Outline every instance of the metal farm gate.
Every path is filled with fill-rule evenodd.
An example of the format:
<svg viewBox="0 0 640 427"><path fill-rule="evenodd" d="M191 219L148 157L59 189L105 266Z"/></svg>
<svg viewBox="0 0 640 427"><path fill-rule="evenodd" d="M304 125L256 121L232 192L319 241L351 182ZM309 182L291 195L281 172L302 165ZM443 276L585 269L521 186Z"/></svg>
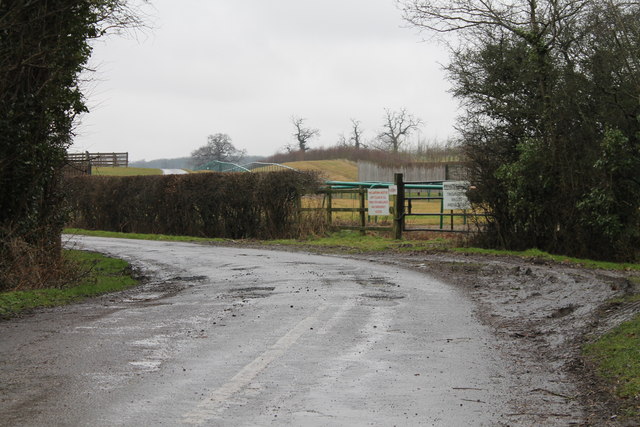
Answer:
<svg viewBox="0 0 640 427"><path fill-rule="evenodd" d="M396 173L393 182L350 182L328 181L325 188L319 192L324 196L323 206L319 208L310 208L306 210L321 209L326 211L328 224L338 229L355 229L363 233L367 231L393 231L395 238L400 240L404 232L470 232L472 225L480 227L486 214L473 210L466 199L467 183L459 181L404 182L402 173ZM372 189L388 189L388 214L379 220L372 207L372 201L368 199ZM346 225L334 220L335 215L342 212L350 212L358 215L357 225ZM336 203L346 196L357 199L358 207L344 207ZM391 222L391 226L377 225L386 221Z"/></svg>

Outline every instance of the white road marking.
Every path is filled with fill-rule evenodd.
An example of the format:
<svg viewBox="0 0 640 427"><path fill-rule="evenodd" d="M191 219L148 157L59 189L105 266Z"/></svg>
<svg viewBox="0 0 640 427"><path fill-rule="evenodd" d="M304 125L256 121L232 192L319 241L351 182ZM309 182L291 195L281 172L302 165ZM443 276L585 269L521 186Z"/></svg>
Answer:
<svg viewBox="0 0 640 427"><path fill-rule="evenodd" d="M255 377L266 368L271 363L283 355L304 333L309 331L311 326L317 321L320 314L327 309L328 304L324 304L318 308L315 313L300 321L296 326L283 336L271 347L243 368L232 378L226 383L216 390L211 393L197 405L195 410L185 415L183 419L185 423L197 425L203 424L208 420L217 416L226 408L225 404L230 398L252 382Z"/></svg>
<svg viewBox="0 0 640 427"><path fill-rule="evenodd" d="M331 319L326 322L316 333L319 335L324 335L328 333L332 329L341 321L343 320L347 312L354 308L356 304L356 298L352 298L345 301L337 312L333 315Z"/></svg>

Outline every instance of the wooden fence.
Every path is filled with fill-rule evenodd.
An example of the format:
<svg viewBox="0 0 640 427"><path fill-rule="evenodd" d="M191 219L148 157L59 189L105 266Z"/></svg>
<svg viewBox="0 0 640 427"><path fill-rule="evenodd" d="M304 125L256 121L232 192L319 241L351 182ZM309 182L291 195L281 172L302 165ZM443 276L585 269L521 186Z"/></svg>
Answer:
<svg viewBox="0 0 640 427"><path fill-rule="evenodd" d="M87 163L92 167L128 167L128 152L120 153L92 153L86 152L84 153L67 153L67 160L69 164L78 164Z"/></svg>
<svg viewBox="0 0 640 427"><path fill-rule="evenodd" d="M375 163L364 161L358 161L358 181L365 182L392 182L396 173L402 173L405 180L410 181L434 182L432 181L464 180L466 175L466 165L462 162L457 162L413 163L396 167L380 165Z"/></svg>

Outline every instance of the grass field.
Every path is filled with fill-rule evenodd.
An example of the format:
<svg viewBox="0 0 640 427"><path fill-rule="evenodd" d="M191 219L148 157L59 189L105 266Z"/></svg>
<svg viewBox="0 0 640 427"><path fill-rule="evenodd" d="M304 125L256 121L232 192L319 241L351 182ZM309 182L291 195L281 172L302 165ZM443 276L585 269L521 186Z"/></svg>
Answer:
<svg viewBox="0 0 640 427"><path fill-rule="evenodd" d="M152 175L162 175L162 170L160 169L145 168L121 167L94 167L92 171L92 175L107 176L129 176Z"/></svg>
<svg viewBox="0 0 640 427"><path fill-rule="evenodd" d="M356 163L346 160L328 160L324 161L306 161L285 163L285 165L298 170L307 171L314 171L318 172L322 180L345 181L356 181L358 172ZM92 174L104 176L128 176L151 175L162 175L162 169L127 167L129 168L117 167L94 167Z"/></svg>
<svg viewBox="0 0 640 427"><path fill-rule="evenodd" d="M336 181L357 181L358 177L358 171L357 164L351 161L345 160L323 160L319 161L312 161L290 162L283 164L298 170L309 171L318 171L322 179Z"/></svg>

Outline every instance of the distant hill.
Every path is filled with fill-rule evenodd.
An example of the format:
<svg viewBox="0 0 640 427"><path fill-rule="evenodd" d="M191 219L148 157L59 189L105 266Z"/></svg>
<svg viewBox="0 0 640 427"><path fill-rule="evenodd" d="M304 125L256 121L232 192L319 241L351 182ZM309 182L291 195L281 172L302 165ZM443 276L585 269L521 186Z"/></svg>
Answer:
<svg viewBox="0 0 640 427"><path fill-rule="evenodd" d="M179 157L181 158L159 159L147 161L143 160L130 162L129 165L130 167L141 168L164 169L191 169L191 157Z"/></svg>

